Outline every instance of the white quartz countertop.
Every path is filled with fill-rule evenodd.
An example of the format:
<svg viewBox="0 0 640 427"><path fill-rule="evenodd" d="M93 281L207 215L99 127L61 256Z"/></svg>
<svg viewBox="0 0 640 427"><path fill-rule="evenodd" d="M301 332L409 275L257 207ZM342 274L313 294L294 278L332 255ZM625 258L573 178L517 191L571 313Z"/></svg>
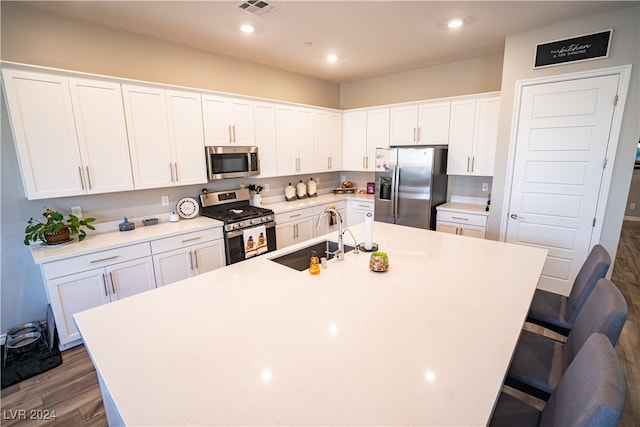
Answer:
<svg viewBox="0 0 640 427"><path fill-rule="evenodd" d="M322 194L315 197L288 202L284 201L272 203L266 203L261 206L263 207L271 209L277 214L284 213L293 210L301 209L329 203L334 203L347 200L354 200L359 201L374 202L374 194L337 194L329 193L327 194Z"/></svg>
<svg viewBox="0 0 640 427"><path fill-rule="evenodd" d="M486 209L486 204L471 203L455 202L447 202L436 207L437 211L438 210L469 213L472 214L478 214L488 216L489 212Z"/></svg>
<svg viewBox="0 0 640 427"><path fill-rule="evenodd" d="M66 245L45 246L38 244L32 244L30 248L35 264L45 263L113 248L120 247L199 230L224 226L222 222L205 217L197 217L190 219L186 219L175 222L162 222L156 225L144 226L137 224L134 230L121 232L117 231L104 233L90 234L82 241L77 241L78 237L72 236L76 241Z"/></svg>
<svg viewBox="0 0 640 427"><path fill-rule="evenodd" d="M307 245L303 243L74 315L102 384L106 404L129 426L242 425L387 425L458 426L485 425L489 420L546 257L546 250L389 224L374 222L373 240L389 255L390 270L381 274L369 271L369 253L347 253L343 262L331 260L319 276L299 272L269 260ZM364 224L351 227L357 241L364 241Z"/></svg>

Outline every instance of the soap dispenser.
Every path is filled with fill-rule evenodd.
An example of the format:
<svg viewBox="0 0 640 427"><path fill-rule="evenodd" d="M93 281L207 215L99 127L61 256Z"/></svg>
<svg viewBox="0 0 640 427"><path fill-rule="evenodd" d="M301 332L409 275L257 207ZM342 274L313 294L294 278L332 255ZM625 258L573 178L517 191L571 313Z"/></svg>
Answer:
<svg viewBox="0 0 640 427"><path fill-rule="evenodd" d="M320 262L316 251L312 251L312 254L310 259L309 268L309 273L313 275L321 274L320 273Z"/></svg>

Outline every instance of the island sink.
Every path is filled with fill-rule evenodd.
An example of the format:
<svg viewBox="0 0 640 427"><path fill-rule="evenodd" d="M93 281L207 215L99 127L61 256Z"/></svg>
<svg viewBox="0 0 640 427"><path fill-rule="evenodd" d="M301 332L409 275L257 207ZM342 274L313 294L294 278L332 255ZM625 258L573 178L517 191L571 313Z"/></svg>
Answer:
<svg viewBox="0 0 640 427"><path fill-rule="evenodd" d="M325 257L329 260L334 257L333 252L337 251L338 246L337 242L326 240L327 241L322 241L287 254L271 259L273 261L296 270L301 271L305 270L309 268L309 261L313 251L316 251L318 258ZM344 249L345 253L353 250L354 246L344 244Z"/></svg>

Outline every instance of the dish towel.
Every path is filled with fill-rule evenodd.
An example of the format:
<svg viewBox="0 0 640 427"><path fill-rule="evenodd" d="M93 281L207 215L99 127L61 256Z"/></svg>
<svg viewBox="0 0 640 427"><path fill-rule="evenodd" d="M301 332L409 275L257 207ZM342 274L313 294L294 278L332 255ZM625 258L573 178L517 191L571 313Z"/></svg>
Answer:
<svg viewBox="0 0 640 427"><path fill-rule="evenodd" d="M259 226L244 230L243 235L245 254L245 259L250 258L257 255L267 251L268 247L266 230L265 226Z"/></svg>

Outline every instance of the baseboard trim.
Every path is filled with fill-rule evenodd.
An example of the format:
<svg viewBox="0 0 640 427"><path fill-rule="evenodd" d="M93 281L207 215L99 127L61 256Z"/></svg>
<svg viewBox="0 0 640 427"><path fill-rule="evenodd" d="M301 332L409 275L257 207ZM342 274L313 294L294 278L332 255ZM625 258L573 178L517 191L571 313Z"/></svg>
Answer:
<svg viewBox="0 0 640 427"><path fill-rule="evenodd" d="M622 219L629 221L640 221L640 217L634 216L624 216L624 218Z"/></svg>

